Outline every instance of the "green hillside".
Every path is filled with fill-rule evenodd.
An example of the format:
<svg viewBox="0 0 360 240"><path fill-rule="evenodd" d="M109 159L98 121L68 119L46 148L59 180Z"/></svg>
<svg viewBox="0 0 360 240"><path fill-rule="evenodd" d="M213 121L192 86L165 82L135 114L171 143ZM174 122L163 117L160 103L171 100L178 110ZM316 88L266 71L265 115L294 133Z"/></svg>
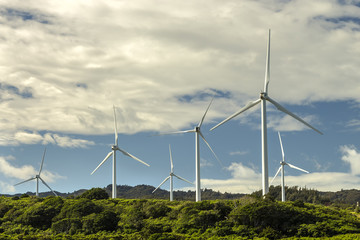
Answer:
<svg viewBox="0 0 360 240"><path fill-rule="evenodd" d="M305 203L299 200L284 203L273 200L270 196L265 200L255 196L246 196L233 200L206 200L201 202L185 201L178 201L170 202L166 200L144 199L108 199L108 194L102 188L88 190L76 198L49 197L43 198L30 197L26 195L19 197L0 197L0 239L168 239L252 239L256 238L269 239L312 239L316 238L351 239L360 239L360 222L358 217L348 209Z"/></svg>

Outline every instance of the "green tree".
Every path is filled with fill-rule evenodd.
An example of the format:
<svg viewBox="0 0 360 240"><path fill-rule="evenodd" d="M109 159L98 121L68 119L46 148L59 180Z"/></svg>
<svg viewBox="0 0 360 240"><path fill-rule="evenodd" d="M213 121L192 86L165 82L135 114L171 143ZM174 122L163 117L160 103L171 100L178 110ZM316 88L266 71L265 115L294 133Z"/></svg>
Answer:
<svg viewBox="0 0 360 240"><path fill-rule="evenodd" d="M86 198L91 200L95 200L108 199L109 197L109 196L105 189L99 188L93 188L91 189L86 191L78 197L81 198Z"/></svg>
<svg viewBox="0 0 360 240"><path fill-rule="evenodd" d="M60 211L62 207L63 203L63 202L62 198L58 197L50 197L45 200L45 201L37 203L30 207L26 208L26 209L22 215L18 217L17 221L26 225L30 225L36 228L44 229L44 230L51 227L52 220Z"/></svg>

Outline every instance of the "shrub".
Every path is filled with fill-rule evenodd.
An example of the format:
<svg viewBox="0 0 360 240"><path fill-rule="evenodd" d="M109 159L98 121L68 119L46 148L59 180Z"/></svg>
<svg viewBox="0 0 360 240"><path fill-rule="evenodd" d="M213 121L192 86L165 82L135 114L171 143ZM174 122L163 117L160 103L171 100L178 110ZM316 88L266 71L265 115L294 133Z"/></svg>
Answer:
<svg viewBox="0 0 360 240"><path fill-rule="evenodd" d="M109 197L108 193L103 189L101 188L93 188L91 189L86 191L77 198L86 198L91 200L95 200L108 199Z"/></svg>
<svg viewBox="0 0 360 240"><path fill-rule="evenodd" d="M85 198L81 199L71 200L66 201L59 214L56 218L55 220L59 220L65 218L79 218L88 215L92 213L99 213L102 209L102 208L98 206L90 200Z"/></svg>

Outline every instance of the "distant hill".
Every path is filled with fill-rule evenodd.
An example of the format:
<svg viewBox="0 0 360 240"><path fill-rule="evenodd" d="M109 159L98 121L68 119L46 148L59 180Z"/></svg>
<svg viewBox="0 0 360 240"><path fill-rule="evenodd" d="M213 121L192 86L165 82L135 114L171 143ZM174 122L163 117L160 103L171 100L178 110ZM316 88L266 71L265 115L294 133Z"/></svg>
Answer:
<svg viewBox="0 0 360 240"><path fill-rule="evenodd" d="M355 189L347 190L343 190L335 192L323 192L312 189L296 187L286 187L286 199L290 201L300 200L304 202L327 205L334 204L347 204L354 205L360 202L360 190ZM119 185L117 188L118 198L129 199L169 199L169 191L161 189L159 189L154 193L151 192L156 188L149 185L139 185L135 186ZM228 199L238 199L248 194L243 194L223 193L209 189L202 189L202 199L205 200ZM188 200L193 201L195 198L195 191L184 191L178 190L174 192L174 200ZM281 190L280 186L270 186L269 191L269 196L276 200L281 200ZM73 198L78 196L85 192L88 189L81 189L70 193L65 193L55 192L60 196L66 198ZM50 191L40 193L40 197L44 197L52 195L54 194ZM104 188L110 197L111 195L112 185L111 184ZM12 195L0 194L2 196L12 197L17 196L19 197L24 194L16 194ZM261 196L262 192L258 190L249 195ZM35 195L35 192L27 192L26 194L30 196Z"/></svg>

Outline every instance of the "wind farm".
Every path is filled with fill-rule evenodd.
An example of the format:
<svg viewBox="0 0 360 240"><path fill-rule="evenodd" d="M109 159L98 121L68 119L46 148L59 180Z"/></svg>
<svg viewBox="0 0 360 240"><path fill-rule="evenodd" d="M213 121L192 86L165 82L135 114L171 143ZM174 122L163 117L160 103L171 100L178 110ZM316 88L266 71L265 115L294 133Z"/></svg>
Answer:
<svg viewBox="0 0 360 240"><path fill-rule="evenodd" d="M0 1L0 132L0 239L22 238L43 239L254 239L310 238L360 239L360 146L359 142L360 122L359 67L360 61L360 2L356 0L308 1L293 0L253 1L249 0L207 1L162 1L146 0L124 1L25 1ZM169 145L172 150L169 163Z"/></svg>
<svg viewBox="0 0 360 240"><path fill-rule="evenodd" d="M279 167L275 159L278 141L277 132L296 138L299 148L287 146L286 152L294 163L301 162L301 166L311 172L305 177L296 172L286 178L288 187L300 184L325 191L357 188L360 182L357 165L360 152L357 142L359 121L357 112L359 99L357 88L358 43L357 34L357 6L351 2L339 1L328 7L312 3L307 6L293 2L276 1L274 7L264 4L247 3L240 7L230 1L220 8L216 3L209 4L209 12L198 3L173 7L175 3L166 3L158 12L146 14L140 10L149 8L133 3L135 7L106 5L95 6L89 2L85 7L74 2L72 6L45 3L43 8L30 4L29 8L14 4L3 3L3 37L0 41L3 50L2 75L0 90L1 109L0 126L2 133L0 140L0 188L4 194L28 191L27 184L14 185L40 170L35 168L36 153L46 148L52 153L51 161L45 161L47 171L40 176L58 192L71 192L82 188L103 187L113 183L112 169L102 166L111 162L112 155L90 176L91 172L108 156L101 155L104 148L118 145L110 137L114 132L114 115L108 104L115 105L120 140L118 147L134 151L134 155L151 163L152 168L145 168L136 161L129 161L116 155L117 183L131 186L142 184L158 186L157 177L169 168L160 161L166 157L161 150L170 144L183 150L176 153L175 159L182 159L176 165L176 170L186 179L195 179L195 188L180 180L176 185L177 189L198 191L198 200L202 200L200 192L209 189L222 192L250 193L260 188L266 194L269 183ZM210 101L210 107L201 126L201 133L222 162L220 166L213 162L214 153L201 148L202 136L198 135L200 148L197 155L194 140L186 133L182 136L168 135L157 138L147 137L175 130L194 130ZM207 131L243 106L244 111L211 132ZM308 131L311 127L326 134L324 136ZM73 10L68 16L63 8ZM85 15L80 8L95 15ZM331 178L341 179L334 185ZM310 13L309 9L324 10ZM110 16L100 20L96 16ZM96 14L102 9L106 14ZM303 15L298 10L308 13Z"/></svg>
<svg viewBox="0 0 360 240"><path fill-rule="evenodd" d="M262 193L264 197L269 192L268 156L268 151L266 101L270 102L279 110L295 119L301 123L322 135L323 133L299 117L282 106L273 99L269 97L268 90L270 79L270 43L271 31L269 28L268 36L266 60L264 89L260 94L260 98L254 101L250 102L244 107L210 129L211 131L220 126L244 112L260 103L261 103L261 121L262 165ZM157 135L168 135L188 133L195 133L195 202L201 201L201 183L200 170L201 166L200 149L200 138L202 138L204 142L210 150L212 154L220 164L223 167L222 163L202 133L201 128L212 104L214 100L214 97L212 97L199 123L192 129L165 133L160 133ZM150 165L122 149L118 145L118 132L116 112L115 106L113 106L113 115L114 127L115 143L112 145L111 150L95 169L91 173L92 176L112 155L112 198L117 198L117 175L116 152L118 151L131 158L149 167ZM170 164L171 168L170 175L163 180L158 187L154 189L153 193L158 189L168 180L170 180L170 201L173 201L173 178L174 176L188 183L192 183L184 178L174 174L173 169L173 165L171 149L169 144ZM283 154L283 160L279 169L274 178L282 171L282 198L285 202L285 192L283 167L286 165L299 170L306 171L285 162ZM43 181L40 177L35 177L20 183L19 184L35 179L39 179ZM282 147L281 138L279 133L280 142ZM38 196L38 186L36 194ZM41 168L39 174L36 176L40 176ZM44 182L43 183L48 187L48 185Z"/></svg>

